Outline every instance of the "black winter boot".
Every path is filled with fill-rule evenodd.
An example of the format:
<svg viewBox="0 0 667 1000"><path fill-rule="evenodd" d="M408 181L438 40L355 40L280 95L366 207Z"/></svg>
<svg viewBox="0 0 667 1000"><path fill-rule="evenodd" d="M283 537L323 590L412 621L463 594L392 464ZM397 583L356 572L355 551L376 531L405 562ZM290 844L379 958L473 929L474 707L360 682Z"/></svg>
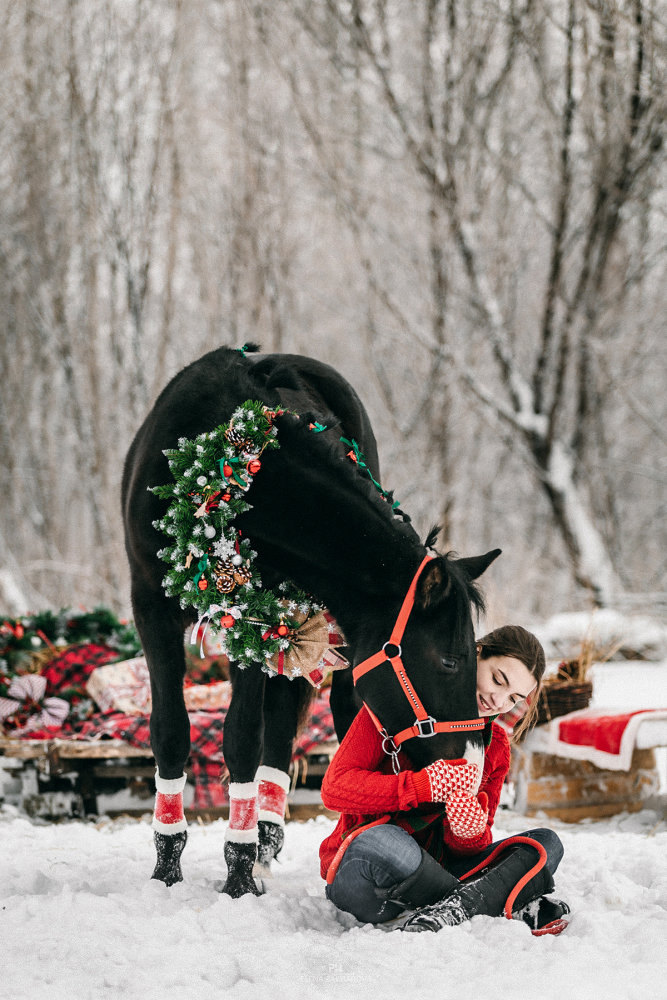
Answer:
<svg viewBox="0 0 667 1000"><path fill-rule="evenodd" d="M513 919L521 920L527 924L535 935L559 933L568 923L561 918L570 912L570 907L563 901L556 899L550 899L545 896L541 896L520 909L513 912Z"/></svg>
<svg viewBox="0 0 667 1000"><path fill-rule="evenodd" d="M462 882L444 898L432 905L421 908L407 918L401 926L402 930L411 932L436 931L443 927L457 925L476 915L498 916L502 914L507 899L518 882L535 864L535 855L531 848L522 846L512 849L476 875ZM548 869L542 868L521 892L520 899L528 892L528 899L534 899L553 889L553 881Z"/></svg>
<svg viewBox="0 0 667 1000"><path fill-rule="evenodd" d="M443 867L427 852L421 849L422 855L421 861L417 869L407 878L389 889L376 888L375 892L379 897L408 909L427 906L449 895L462 885L460 881Z"/></svg>

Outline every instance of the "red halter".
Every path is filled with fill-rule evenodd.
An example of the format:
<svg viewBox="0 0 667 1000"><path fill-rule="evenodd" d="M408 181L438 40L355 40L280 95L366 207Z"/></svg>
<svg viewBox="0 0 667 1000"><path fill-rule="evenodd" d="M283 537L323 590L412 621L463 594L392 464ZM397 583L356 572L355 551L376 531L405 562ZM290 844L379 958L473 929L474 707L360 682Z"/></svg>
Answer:
<svg viewBox="0 0 667 1000"><path fill-rule="evenodd" d="M383 740L383 750L392 757L392 765L395 773L399 772L398 752L403 742L413 737L427 738L439 733L470 732L484 730L485 718L454 721L437 721L427 713L422 703L410 682L403 664L401 643L408 620L413 607L418 580L426 564L435 557L427 554L422 561L414 576L403 602L390 637L380 650L363 661L353 669L354 684L358 683L359 679L374 668L388 661L391 665L405 695L416 713L415 723L392 737L367 705L365 706Z"/></svg>

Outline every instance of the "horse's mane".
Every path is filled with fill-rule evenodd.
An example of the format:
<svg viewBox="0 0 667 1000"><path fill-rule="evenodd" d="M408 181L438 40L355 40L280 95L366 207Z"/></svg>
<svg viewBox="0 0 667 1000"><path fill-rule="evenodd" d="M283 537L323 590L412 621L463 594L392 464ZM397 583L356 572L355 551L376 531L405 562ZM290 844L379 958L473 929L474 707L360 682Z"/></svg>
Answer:
<svg viewBox="0 0 667 1000"><path fill-rule="evenodd" d="M386 499L378 490L365 470L346 456L337 443L325 437L323 433L315 433L309 429L309 424L316 419L325 422L326 415L303 412L298 419L288 413L278 418L278 440L282 438L296 449L306 465L316 464L329 467L341 486L347 486L383 522L413 547L423 546L419 536L403 514L397 515L392 506L391 499ZM326 424L327 429L334 429L338 422L331 416Z"/></svg>

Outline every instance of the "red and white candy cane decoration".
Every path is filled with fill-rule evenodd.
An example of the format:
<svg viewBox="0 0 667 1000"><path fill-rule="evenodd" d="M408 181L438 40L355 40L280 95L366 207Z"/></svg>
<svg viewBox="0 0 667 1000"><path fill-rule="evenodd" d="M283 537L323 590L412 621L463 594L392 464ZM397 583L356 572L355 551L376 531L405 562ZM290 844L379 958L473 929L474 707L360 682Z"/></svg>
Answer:
<svg viewBox="0 0 667 1000"><path fill-rule="evenodd" d="M287 797L290 786L290 779L288 774L278 769L262 764L258 769L256 775L256 780L259 784L259 808L258 819L284 826Z"/></svg>
<svg viewBox="0 0 667 1000"><path fill-rule="evenodd" d="M162 779L156 769L155 781L156 785L156 798L152 825L153 829L162 834L172 835L187 830L187 822L184 815L183 800L183 792L187 779L185 774L176 779Z"/></svg>
<svg viewBox="0 0 667 1000"><path fill-rule="evenodd" d="M258 781L243 783L231 782L229 786L230 808L229 820L225 840L238 843L255 843L258 838Z"/></svg>

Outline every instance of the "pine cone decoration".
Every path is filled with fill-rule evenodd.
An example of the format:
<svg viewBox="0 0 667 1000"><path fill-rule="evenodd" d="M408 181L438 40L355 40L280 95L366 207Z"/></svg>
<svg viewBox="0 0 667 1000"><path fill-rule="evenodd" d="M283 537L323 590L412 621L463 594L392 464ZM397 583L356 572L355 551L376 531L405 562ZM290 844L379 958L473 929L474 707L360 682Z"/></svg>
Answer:
<svg viewBox="0 0 667 1000"><path fill-rule="evenodd" d="M250 440L245 436L245 432L234 428L233 424L231 424L225 433L227 440L239 450L243 450L251 446Z"/></svg>
<svg viewBox="0 0 667 1000"><path fill-rule="evenodd" d="M224 561L220 560L214 565L213 573L217 589L220 593L227 594L232 592L236 586L234 575L235 568L230 561Z"/></svg>
<svg viewBox="0 0 667 1000"><path fill-rule="evenodd" d="M234 567L233 575L235 580L238 585L245 585L252 579L252 573L249 565Z"/></svg>

